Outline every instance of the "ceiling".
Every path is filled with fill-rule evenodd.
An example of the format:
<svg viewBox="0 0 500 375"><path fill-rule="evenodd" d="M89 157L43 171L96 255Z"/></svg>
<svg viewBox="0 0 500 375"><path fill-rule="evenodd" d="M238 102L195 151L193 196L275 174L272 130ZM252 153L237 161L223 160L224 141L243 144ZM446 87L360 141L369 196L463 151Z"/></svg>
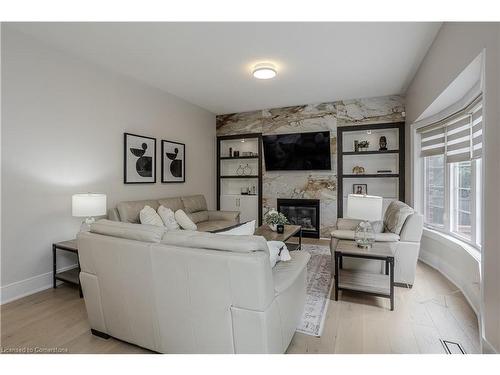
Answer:
<svg viewBox="0 0 500 375"><path fill-rule="evenodd" d="M217 114L221 114L277 107L365 97L404 94L442 23L274 23L15 23L10 26L67 50L86 59L175 95ZM254 79L251 74L252 65L264 61L272 61L278 68L278 77L264 82Z"/></svg>

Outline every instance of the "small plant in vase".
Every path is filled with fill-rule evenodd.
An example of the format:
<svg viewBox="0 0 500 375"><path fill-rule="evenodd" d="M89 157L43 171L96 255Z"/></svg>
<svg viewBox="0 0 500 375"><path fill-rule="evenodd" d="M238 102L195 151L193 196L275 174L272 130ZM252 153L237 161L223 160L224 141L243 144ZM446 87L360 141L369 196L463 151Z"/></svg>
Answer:
<svg viewBox="0 0 500 375"><path fill-rule="evenodd" d="M358 145L359 151L367 151L370 143L370 142L365 140L363 141L359 141Z"/></svg>
<svg viewBox="0 0 500 375"><path fill-rule="evenodd" d="M284 225L289 223L287 218L286 218L284 214L280 213L275 210L270 210L266 215L264 219L265 223L269 226L271 230L276 231L277 231L278 227L278 226L282 228Z"/></svg>

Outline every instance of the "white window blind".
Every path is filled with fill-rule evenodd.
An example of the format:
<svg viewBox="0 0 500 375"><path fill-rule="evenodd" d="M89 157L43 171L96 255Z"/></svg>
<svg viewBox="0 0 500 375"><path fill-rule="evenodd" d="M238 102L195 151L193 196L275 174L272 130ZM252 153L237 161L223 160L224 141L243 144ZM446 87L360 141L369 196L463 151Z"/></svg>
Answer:
<svg viewBox="0 0 500 375"><path fill-rule="evenodd" d="M467 107L463 110L456 113L444 120L427 126L418 130L421 136L421 157L437 155L446 155L446 163L453 163L472 160L473 159L482 157L482 104L481 97L478 97Z"/></svg>
<svg viewBox="0 0 500 375"><path fill-rule="evenodd" d="M483 125L482 114L482 101L472 110L472 159L482 158L482 141L483 137L482 136L483 128L482 123Z"/></svg>

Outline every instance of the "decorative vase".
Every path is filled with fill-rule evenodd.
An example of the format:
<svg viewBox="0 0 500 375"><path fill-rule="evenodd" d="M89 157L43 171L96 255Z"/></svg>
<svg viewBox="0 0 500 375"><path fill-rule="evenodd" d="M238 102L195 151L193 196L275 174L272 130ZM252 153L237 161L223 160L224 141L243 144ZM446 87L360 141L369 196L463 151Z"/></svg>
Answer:
<svg viewBox="0 0 500 375"><path fill-rule="evenodd" d="M372 226L369 221L363 221L359 223L355 230L354 238L359 248L370 248L375 241L375 234Z"/></svg>
<svg viewBox="0 0 500 375"><path fill-rule="evenodd" d="M277 231L277 233L282 234L284 233L284 224L278 224L276 225Z"/></svg>
<svg viewBox="0 0 500 375"><path fill-rule="evenodd" d="M276 232L277 230L277 224L268 224L270 229L271 229L271 230Z"/></svg>

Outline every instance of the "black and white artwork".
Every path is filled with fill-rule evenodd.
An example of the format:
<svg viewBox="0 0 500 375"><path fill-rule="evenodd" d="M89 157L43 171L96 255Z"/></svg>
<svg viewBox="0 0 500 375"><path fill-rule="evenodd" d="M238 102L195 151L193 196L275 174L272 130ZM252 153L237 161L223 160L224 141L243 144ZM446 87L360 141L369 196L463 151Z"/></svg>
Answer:
<svg viewBox="0 0 500 375"><path fill-rule="evenodd" d="M124 133L124 183L128 184L137 183L156 183L156 139L139 135L127 133Z"/></svg>
<svg viewBox="0 0 500 375"><path fill-rule="evenodd" d="M367 184L353 184L353 194L366 195L367 195Z"/></svg>
<svg viewBox="0 0 500 375"><path fill-rule="evenodd" d="M162 161L162 183L168 183L185 182L185 144L171 141L162 140L161 149Z"/></svg>

